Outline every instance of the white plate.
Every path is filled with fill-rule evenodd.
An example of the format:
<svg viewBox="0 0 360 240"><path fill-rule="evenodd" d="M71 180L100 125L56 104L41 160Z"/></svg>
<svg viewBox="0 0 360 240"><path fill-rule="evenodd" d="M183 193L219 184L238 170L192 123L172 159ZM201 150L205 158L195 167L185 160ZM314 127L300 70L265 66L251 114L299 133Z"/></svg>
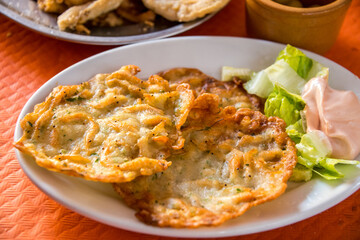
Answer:
<svg viewBox="0 0 360 240"><path fill-rule="evenodd" d="M30 179L45 193L63 205L83 215L103 223L116 227L132 231L157 235L179 237L221 237L248 234L278 228L305 219L321 212L335 205L346 198L360 188L360 168L342 166L341 170L347 174L344 179L333 181L326 181L316 178L307 183L297 184L290 184L286 193L275 200L253 208L238 218L227 222L219 227L192 229L182 229L160 228L146 225L138 221L134 216L135 212L123 204L121 200L114 192L110 184L96 183L48 171L37 166L33 161L17 151L17 156L23 169ZM219 78L222 65L238 67L243 67L259 70L273 63L279 51L285 47L283 45L265 41L225 37L182 37L136 44L117 48L94 56L82 61L63 71L54 77L40 88L29 100L20 114L15 133L15 139L20 138L22 131L18 122L27 113L33 110L35 104L43 101L53 88L58 85L78 84L89 79L97 73L111 72L118 69L121 65L134 64L139 66L142 70L140 77L144 78L159 71L174 67L190 67L197 68L210 75ZM312 58L330 67L330 85L338 89L352 89L360 96L360 80L350 72L337 64L321 56L305 51Z"/></svg>
<svg viewBox="0 0 360 240"><path fill-rule="evenodd" d="M58 28L56 21L56 15L43 12L37 6L36 0L0 0L0 12L20 24L30 29L50 37L67 41L86 44L101 45L119 45L133 43L148 40L162 38L175 35L186 31L197 26L206 21L217 13L212 13L200 19L185 23L181 23L169 21L159 16L156 18L154 28L144 31L144 24L133 24L110 28L102 27L95 27L91 29L91 35L86 35L60 31Z"/></svg>

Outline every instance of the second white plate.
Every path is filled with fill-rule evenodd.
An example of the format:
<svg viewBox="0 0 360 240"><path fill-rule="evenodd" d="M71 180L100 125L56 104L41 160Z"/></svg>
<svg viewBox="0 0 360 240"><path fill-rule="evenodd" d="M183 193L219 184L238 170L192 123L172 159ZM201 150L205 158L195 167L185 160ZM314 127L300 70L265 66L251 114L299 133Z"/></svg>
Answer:
<svg viewBox="0 0 360 240"><path fill-rule="evenodd" d="M0 12L10 18L22 25L30 29L50 37L67 41L86 44L101 45L120 45L155 39L163 38L182 33L203 23L215 15L217 13L213 13L202 18L186 23L172 22L158 16L155 21L155 26L145 31L143 24L134 24L121 26L112 28L100 27L92 29L91 35L86 35L60 31L58 28L56 21L57 18L55 14L45 13L38 8L36 1L30 0L0 0Z"/></svg>

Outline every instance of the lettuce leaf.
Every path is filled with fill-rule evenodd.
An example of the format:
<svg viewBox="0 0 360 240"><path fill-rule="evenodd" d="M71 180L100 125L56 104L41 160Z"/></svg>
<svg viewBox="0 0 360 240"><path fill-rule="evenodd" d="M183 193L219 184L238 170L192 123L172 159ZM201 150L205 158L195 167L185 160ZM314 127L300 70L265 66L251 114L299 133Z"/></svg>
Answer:
<svg viewBox="0 0 360 240"><path fill-rule="evenodd" d="M291 125L287 126L286 131L288 135L295 143L299 143L300 142L302 137L306 132L305 133L305 128L303 124L303 119L299 119L298 121Z"/></svg>
<svg viewBox="0 0 360 240"><path fill-rule="evenodd" d="M342 178L345 176L335 168L336 163L337 164L346 164L355 165L359 164L359 162L354 160L348 160L329 158L320 158L322 159L318 162L321 167L315 166L314 165L313 171L317 173L319 175L328 180L332 180Z"/></svg>
<svg viewBox="0 0 360 240"><path fill-rule="evenodd" d="M223 66L222 69L221 81L229 81L233 80L233 77L237 77L241 79L242 80L248 81L250 80L253 73L254 72L250 69L246 68L236 68L228 66Z"/></svg>
<svg viewBox="0 0 360 240"><path fill-rule="evenodd" d="M277 84L280 85L288 91L292 93L299 94L301 94L302 90L305 86L306 82L303 78L299 76L295 70L290 67L290 65L283 60L279 60L265 70L267 74L269 79L272 83L273 85Z"/></svg>
<svg viewBox="0 0 360 240"><path fill-rule="evenodd" d="M296 182L308 181L311 180L313 171L310 169L298 163L297 163L289 180L289 181Z"/></svg>
<svg viewBox="0 0 360 240"><path fill-rule="evenodd" d="M355 165L359 163L358 161L353 161L341 159L330 158L331 150L331 146L327 143L327 139L321 137L320 131L316 132L310 132L303 135L301 139L300 143L296 144L296 148L298 149L298 163L312 170L327 180L331 180L341 178L345 176L335 168L335 164L348 164Z"/></svg>
<svg viewBox="0 0 360 240"><path fill-rule="evenodd" d="M266 98L271 93L273 89L273 85L272 83L269 79L267 73L263 70L259 72L252 75L251 79L242 86L245 88L248 93L254 94L262 98Z"/></svg>
<svg viewBox="0 0 360 240"><path fill-rule="evenodd" d="M351 161L347 160L330 158L332 148L326 136L320 131L315 131L306 133L301 113L305 106L304 100L298 95L290 93L280 86L276 84L265 103L264 111L266 116L276 116L281 118L286 122L287 126L286 131L291 139L296 143L296 147L298 151L298 166L294 172L295 176L291 177L296 181L308 181L310 175L309 170L314 172L328 180L342 178L344 175L335 168L335 164L358 164L358 161Z"/></svg>
<svg viewBox="0 0 360 240"><path fill-rule="evenodd" d="M303 134L305 134L301 112L305 108L305 103L302 98L298 95L290 93L283 88L276 84L273 91L266 100L264 108L264 112L266 116L276 116L283 119L287 125L286 131L291 139L296 143L299 143Z"/></svg>
<svg viewBox="0 0 360 240"><path fill-rule="evenodd" d="M303 123L306 123L306 119L302 116L302 112L306 104L300 95L307 81L314 77L322 76L327 77L329 73L329 69L316 61L308 57L297 48L287 45L285 49L280 52L274 64L259 72L252 75L250 80L244 84L244 88L250 93L267 99L265 103L264 111L266 116L276 116L281 118L286 122L287 126L286 131L290 138L296 143L296 147L298 151L298 164L294 171L295 175L293 178L297 181L306 181L310 179L313 171L327 180L342 178L343 174L336 169L336 164L350 164L355 165L359 163L358 161L351 161L347 160L330 158L332 148L326 136L324 137L323 133L319 131L310 132L306 133L306 128Z"/></svg>
<svg viewBox="0 0 360 240"><path fill-rule="evenodd" d="M272 91L275 84L277 84L281 86L291 93L294 93L300 95L304 86L308 80L316 76L323 75L328 71L328 69L316 61L308 57L298 49L288 44L285 49L280 52L274 64L263 70L255 74L253 74L250 80L244 84L244 88L250 93L266 99Z"/></svg>
<svg viewBox="0 0 360 240"><path fill-rule="evenodd" d="M325 67L321 64L317 62L314 61L313 67L312 68L308 75L308 77L304 80L308 81L313 78L316 77L328 77L329 73L329 68Z"/></svg>
<svg viewBox="0 0 360 240"><path fill-rule="evenodd" d="M304 109L305 103L303 99L299 95L293 94L289 92L279 85L275 84L273 92L269 95L265 103L264 110L266 116L277 116L281 118L286 122L287 126L294 124L300 120L301 120L301 116L300 111Z"/></svg>
<svg viewBox="0 0 360 240"><path fill-rule="evenodd" d="M290 45L287 45L286 48L281 51L280 52L276 60L276 61L283 60L290 65L290 67L296 71L296 72L301 78L306 79L313 65L313 60L309 58L303 53L298 49Z"/></svg>
<svg viewBox="0 0 360 240"><path fill-rule="evenodd" d="M322 137L321 132L310 132L305 134L304 134L301 139L300 143L296 144L296 148L297 148L299 154L298 161L301 164L309 168L313 168L314 166L319 165L319 161L323 158L331 154L331 146L329 142L328 143L326 138Z"/></svg>

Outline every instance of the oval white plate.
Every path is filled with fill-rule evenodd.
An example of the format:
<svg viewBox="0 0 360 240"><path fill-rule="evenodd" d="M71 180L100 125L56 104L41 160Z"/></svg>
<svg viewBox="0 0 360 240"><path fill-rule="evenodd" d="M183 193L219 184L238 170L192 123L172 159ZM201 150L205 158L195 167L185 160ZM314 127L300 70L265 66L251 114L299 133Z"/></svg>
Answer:
<svg viewBox="0 0 360 240"><path fill-rule="evenodd" d="M17 151L16 154L23 169L29 178L45 193L63 205L83 215L103 223L116 227L132 231L163 236L184 237L221 237L248 234L278 228L305 219L321 212L333 206L346 198L360 188L360 168L343 166L341 170L347 175L344 179L328 182L318 178L313 178L310 182L299 184L290 184L286 193L275 200L253 208L238 218L230 221L218 227L193 229L182 229L160 228L146 225L138 221L134 216L135 212L126 206L114 192L110 184L96 183L52 172L39 167L29 158ZM138 65L142 70L139 76L145 78L159 71L174 67L190 67L197 68L210 75L219 78L222 65L250 68L254 70L259 70L273 63L279 51L284 48L284 45L265 41L226 37L182 37L148 42L121 47L93 56L76 64L61 72L46 83L32 96L23 109L19 117L15 132L15 139L20 138L22 131L18 122L27 113L32 111L35 104L42 102L55 86L60 85L78 84L89 79L96 74L115 71L122 65L133 64ZM312 58L322 63L330 68L330 85L338 89L350 89L360 96L360 80L350 72L337 64L321 56L305 51Z"/></svg>

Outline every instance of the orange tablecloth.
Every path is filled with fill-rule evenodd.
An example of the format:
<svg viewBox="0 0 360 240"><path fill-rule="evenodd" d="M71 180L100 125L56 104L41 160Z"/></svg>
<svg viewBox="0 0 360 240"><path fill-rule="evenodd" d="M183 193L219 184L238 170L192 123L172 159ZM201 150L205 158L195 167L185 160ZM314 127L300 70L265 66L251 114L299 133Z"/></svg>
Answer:
<svg viewBox="0 0 360 240"><path fill-rule="evenodd" d="M0 239L150 239L166 239L166 238L135 233L111 227L84 217L60 205L45 195L34 186L25 175L18 164L12 145L15 122L23 106L32 94L51 77L67 67L87 57L111 48L107 46L90 46L60 41L43 36L28 30L0 14L0 184ZM360 239L360 190L339 204L324 212L308 219L288 226L266 232L231 238L227 239ZM345 67L360 77L360 0L354 0L348 12L339 36L334 46L325 56ZM185 36L194 35L215 35L247 37L245 25L245 12L244 1L234 0L214 17L207 22L181 35Z"/></svg>

